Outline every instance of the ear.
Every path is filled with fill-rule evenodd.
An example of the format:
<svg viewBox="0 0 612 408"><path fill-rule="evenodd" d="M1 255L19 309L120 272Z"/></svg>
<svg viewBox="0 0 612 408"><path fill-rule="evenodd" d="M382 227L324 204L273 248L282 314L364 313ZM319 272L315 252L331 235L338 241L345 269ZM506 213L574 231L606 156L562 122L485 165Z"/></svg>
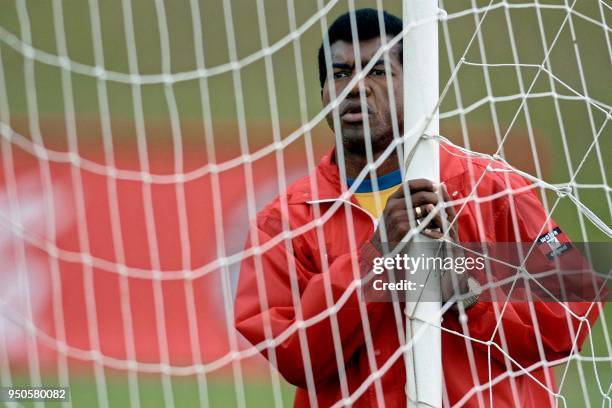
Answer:
<svg viewBox="0 0 612 408"><path fill-rule="evenodd" d="M320 96L322 104L325 105L324 98L324 96L325 86L327 82L326 80L320 90Z"/></svg>

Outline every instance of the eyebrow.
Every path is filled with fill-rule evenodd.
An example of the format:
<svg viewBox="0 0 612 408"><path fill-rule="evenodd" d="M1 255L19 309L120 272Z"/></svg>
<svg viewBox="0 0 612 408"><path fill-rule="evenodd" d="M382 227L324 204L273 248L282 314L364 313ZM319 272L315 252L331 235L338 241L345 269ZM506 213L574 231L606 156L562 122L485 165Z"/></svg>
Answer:
<svg viewBox="0 0 612 408"><path fill-rule="evenodd" d="M352 70L353 66L350 65L345 63L333 63L332 66L332 68L343 69L347 69Z"/></svg>
<svg viewBox="0 0 612 408"><path fill-rule="evenodd" d="M353 69L355 65L351 65L346 63L333 63L331 68L342 69L347 69L351 70ZM384 60L382 59L378 59L373 66L383 65L384 64ZM362 61L362 67L365 67L371 61L367 60L366 61Z"/></svg>
<svg viewBox="0 0 612 408"><path fill-rule="evenodd" d="M384 60L382 59L380 59L376 61L373 66L384 65ZM362 64L364 66L368 64L369 62L370 61L366 61L366 62Z"/></svg>

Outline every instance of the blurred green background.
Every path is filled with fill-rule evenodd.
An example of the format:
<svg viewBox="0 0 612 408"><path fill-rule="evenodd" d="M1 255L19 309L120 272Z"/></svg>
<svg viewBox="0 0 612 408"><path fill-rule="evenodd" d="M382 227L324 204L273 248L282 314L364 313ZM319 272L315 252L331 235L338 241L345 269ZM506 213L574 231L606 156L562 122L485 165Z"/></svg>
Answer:
<svg viewBox="0 0 612 408"><path fill-rule="evenodd" d="M569 182L573 170L586 158L574 181L581 184L602 185L612 177L608 160L612 147L609 116L581 100L563 98L577 96L560 81L592 100L610 106L612 90L610 28L603 29L612 19L610 2L592 0L536 2L542 6L534 9L532 1L511 1L504 3L526 7L492 7L481 26L481 34L465 52L482 12L453 17L453 13L488 5L490 1L447 0L442 4L451 18L440 27L440 89L446 85L453 67L464 54L467 62L498 64L541 64L548 52L559 106L555 106L549 74L532 67L494 67L462 66L441 105L441 134L475 150L496 151L499 138L508 135L503 150L510 162L552 183ZM168 54L164 56L157 4L152 0L61 1L61 17L53 1L0 0L0 55L4 79L0 84L7 95L11 127L29 138L28 118L35 117L34 104L46 147L64 150L67 142L64 120L65 102L62 92L62 68L36 60L33 64L36 82L25 79L29 60L18 44L29 32L38 56L57 64L61 51L56 41L65 34L69 59L89 67L96 66L96 46L102 54L106 70L129 74L128 55L134 50L138 60L137 75L193 71L197 69L192 0L171 0L162 5L169 33ZM322 34L318 19L305 32L272 55L274 82L283 137L301 125L303 107L309 120L321 109L316 57ZM110 81L100 82L93 76L71 73L79 146L101 146L99 86L106 88L117 147L136 141L133 123L136 113L133 89L129 84ZM238 70L251 151L272 143L271 114L264 60L260 58ZM235 80L231 71L207 78L212 116L218 148L236 149L239 144ZM597 363L571 363L561 391L569 406L602 405L602 392L609 395L612 376L610 361ZM222 0L199 1L199 11L206 68L229 62L232 45ZM265 0L266 31L271 45L291 34L290 14L294 14L297 26L303 26L319 9L317 1ZM171 85L185 140L203 144L203 119L200 80L188 80ZM237 59L244 58L262 49L256 1L234 0L225 2L230 5ZM567 199L561 199L552 214L574 241L610 241L587 220L582 223L575 205ZM166 84L141 85L143 115L146 123L169 123L170 117ZM97 392L92 373L83 368L71 372L73 406L94 406L97 402ZM206 392L210 407L236 406L234 377L226 373L212 378ZM268 372L244 375L248 406L270 406L273 402ZM581 200L607 224L611 224L610 191L603 188L577 188ZM202 392L194 378L174 378L173 383L176 406L196 406ZM610 358L609 319L600 319L593 331L593 347L587 342L582 354ZM142 375L139 379L141 406L159 406L163 400L159 377ZM129 404L128 383L123 373L109 373L107 387L111 407ZM314 146L321 150L333 142L325 124L319 124L313 135ZM128 5L133 16L134 44L126 36L123 5ZM327 17L328 24L348 9L347 1L336 1ZM149 132L148 145L169 143L170 132ZM388 11L401 16L401 1L380 1ZM521 110L521 79L526 90L534 83L529 97ZM304 73L305 100L299 99L298 74ZM26 384L29 378L15 369L13 382ZM283 385L284 403L291 405L292 389ZM97 13L101 30L101 43L94 40ZM356 1L356 7L376 7L375 1ZM463 115L451 113L457 109L480 103ZM554 204L558 196L547 191L548 204ZM589 149L602 125L597 148ZM556 6L573 5L574 15ZM294 57L298 44L302 63ZM50 384L57 381L51 376L44 378Z"/></svg>

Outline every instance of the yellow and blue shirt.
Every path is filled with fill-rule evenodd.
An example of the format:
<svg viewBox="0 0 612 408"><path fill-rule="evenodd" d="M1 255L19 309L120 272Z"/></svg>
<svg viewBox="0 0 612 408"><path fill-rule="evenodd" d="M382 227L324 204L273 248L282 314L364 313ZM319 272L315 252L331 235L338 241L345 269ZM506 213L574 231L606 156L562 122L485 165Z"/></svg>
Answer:
<svg viewBox="0 0 612 408"><path fill-rule="evenodd" d="M355 192L354 196L359 206L370 213L374 218L380 218L387 202L390 196L400 188L402 181L401 171L399 169L377 178L377 190L374 189L374 183L371 178L365 179L360 183ZM347 178L347 184L350 188L355 182L355 179Z"/></svg>

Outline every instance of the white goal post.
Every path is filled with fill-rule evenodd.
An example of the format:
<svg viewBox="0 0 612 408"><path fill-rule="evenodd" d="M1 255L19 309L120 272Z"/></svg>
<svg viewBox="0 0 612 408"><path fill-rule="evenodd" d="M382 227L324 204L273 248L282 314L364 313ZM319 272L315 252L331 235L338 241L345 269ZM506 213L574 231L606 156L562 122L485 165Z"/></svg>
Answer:
<svg viewBox="0 0 612 408"><path fill-rule="evenodd" d="M404 98L404 131L406 135L404 154L406 170L405 179L426 178L436 183L440 181L439 169L439 144L434 140L421 138L422 134L436 137L439 133L438 104L439 99L438 48L438 16L439 12L437 0L403 0L403 18L405 26L415 25L407 34L403 42ZM442 390L441 333L441 303L432 301L419 302L417 298L416 302L406 302L406 337L407 347L405 353L407 402L409 406L424 407L442 407ZM427 277L424 289L432 293L440 292L440 281L438 275ZM418 235L412 239L417 242L430 240L425 237Z"/></svg>
<svg viewBox="0 0 612 408"><path fill-rule="evenodd" d="M392 320L370 319L357 252L370 237L356 232L355 225L377 228L381 223L351 200L360 184L389 157L391 148L366 165L357 180L346 191L339 157L338 191L327 188L319 205L298 201L308 194L285 195L288 186L319 170L321 157L342 139L326 122L370 73L392 85L394 75L371 68L382 59L389 66L390 48L403 41L403 135L395 134L391 146L404 160L404 179L450 180L441 161L482 159L482 173L505 181L512 176L525 184L506 184L493 191L448 190L459 215L476 230L490 232L474 212L495 200L530 193L544 217L552 217L574 245L582 241L612 245L612 189L610 182L612 139L612 0L348 0L128 0L46 1L5 0L0 7L0 387L71 387L71 396L62 407L290 407L297 392L314 407L327 387L333 407L359 406L364 400L382 406L385 398L401 396L409 407L498 407L499 388L505 388L504 402L518 406L524 401L519 385L528 383L546 406L612 406L612 362L611 307L596 300L583 303L600 314L594 322L568 305L573 301L555 299L556 320L540 326L533 296L525 298L521 318L532 331L508 344L507 316L515 311L507 298L489 312L490 331L474 332L487 301L480 299L468 316L462 306L441 317L456 301L432 301L431 293L441 293L438 276L427 276L427 302L410 297L402 314L394 302ZM402 18L370 59L344 76L346 86L322 105L316 50L332 53L325 39L333 21L356 7L370 7L382 17L384 11ZM245 303L266 315L272 304L282 304L247 330L238 329L237 283L241 268L251 260L258 279ZM554 230L542 229L528 237L530 249L556 244ZM278 216L260 228L256 216L280 194ZM454 353L442 354L442 337L460 357L457 372L446 370ZM289 215L289 207L313 209L306 217ZM308 332L329 322L329 331L309 339ZM346 318L346 304L358 298L359 310ZM308 187L316 198L322 178L312 177ZM420 243L430 242L413 228L408 239ZM263 258L281 247L287 258ZM556 337L563 338L562 348L546 347ZM468 170L461 182L479 184ZM305 308L305 293L317 301ZM516 282L525 265L516 264ZM503 208L516 213L514 200ZM473 239L479 244L496 232ZM279 276L262 280L270 270Z"/></svg>

